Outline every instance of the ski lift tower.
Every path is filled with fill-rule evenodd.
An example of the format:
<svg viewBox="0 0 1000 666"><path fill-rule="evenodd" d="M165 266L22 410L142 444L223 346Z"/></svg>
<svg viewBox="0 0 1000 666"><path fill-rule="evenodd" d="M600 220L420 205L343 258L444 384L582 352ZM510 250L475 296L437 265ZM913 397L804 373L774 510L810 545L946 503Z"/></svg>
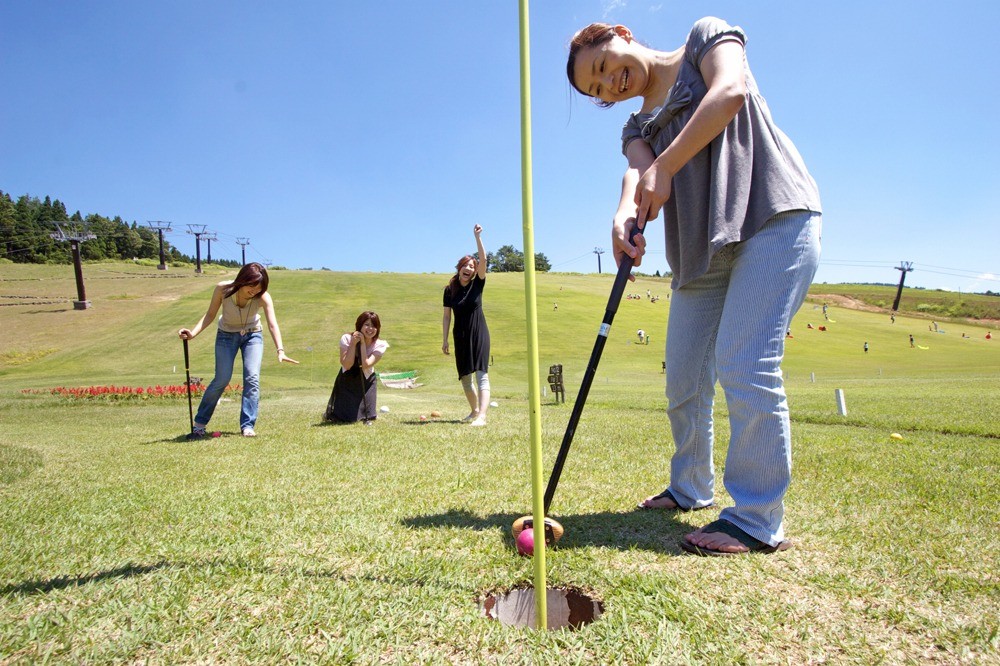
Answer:
<svg viewBox="0 0 1000 666"><path fill-rule="evenodd" d="M159 256L160 262L157 270L167 270L165 259L163 233L171 231L171 223L166 221L148 221L147 223L150 228L158 232L159 238Z"/></svg>
<svg viewBox="0 0 1000 666"><path fill-rule="evenodd" d="M94 234L88 233L80 229L70 229L67 222L52 222L56 227L57 231L49 235L58 242L70 242L74 266L78 298L73 304L75 310L85 310L91 306L91 302L86 298L79 244L84 241L97 238ZM67 226L66 230L62 226Z"/></svg>
<svg viewBox="0 0 1000 666"><path fill-rule="evenodd" d="M196 265L195 272L198 274L202 274L200 244L202 235L206 234L207 225L199 224L187 224L189 229L187 233L194 235L196 239Z"/></svg>

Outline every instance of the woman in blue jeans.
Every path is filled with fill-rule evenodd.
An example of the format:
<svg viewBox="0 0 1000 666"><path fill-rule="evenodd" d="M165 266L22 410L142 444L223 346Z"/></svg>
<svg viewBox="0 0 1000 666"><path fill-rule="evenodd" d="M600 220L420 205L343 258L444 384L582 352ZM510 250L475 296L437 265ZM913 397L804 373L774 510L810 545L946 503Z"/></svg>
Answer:
<svg viewBox="0 0 1000 666"><path fill-rule="evenodd" d="M263 309L268 328L276 346L278 362L299 363L285 354L271 296L267 293L268 277L266 269L258 263L250 263L243 266L233 281L220 282L215 288L210 304L205 314L192 329L179 329L180 339L191 340L210 325L221 308L215 350L215 376L204 393L194 420L194 436L205 436L207 426L222 394L231 379L236 355L241 351L243 364L243 388L240 427L243 437L254 437L259 403L259 377L263 351L262 329L259 310Z"/></svg>
<svg viewBox="0 0 1000 666"><path fill-rule="evenodd" d="M688 511L714 505L713 408L716 381L723 387L729 412L731 431L723 482L735 505L722 510L719 519L682 538L681 548L702 556L783 550L790 546L783 531L784 499L791 477L791 434L780 366L789 322L802 303L818 266L821 217L818 189L793 143L778 129L747 65L744 31L714 17L696 22L683 46L663 52L641 45L624 25L592 24L574 35L566 71L571 85L603 107L640 97L641 108L629 116L622 133L622 149L628 162L611 234L617 262L627 253L639 267L647 243L641 233L628 243L629 232L637 224L640 230L663 209L667 256L673 275L666 358L668 413L675 445L668 488L640 503L641 508Z"/></svg>

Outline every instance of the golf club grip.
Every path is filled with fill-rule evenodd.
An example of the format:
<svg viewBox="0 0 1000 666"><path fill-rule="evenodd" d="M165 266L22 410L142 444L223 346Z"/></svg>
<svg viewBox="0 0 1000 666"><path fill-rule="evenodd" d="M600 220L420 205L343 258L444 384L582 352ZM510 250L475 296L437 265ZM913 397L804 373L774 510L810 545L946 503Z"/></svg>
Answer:
<svg viewBox="0 0 1000 666"><path fill-rule="evenodd" d="M633 258L623 255L615 278L602 323L571 414L544 496L544 513L548 514L553 497L578 424L590 390L614 318L634 263ZM638 225L634 225L629 235L630 245L639 230Z"/></svg>
<svg viewBox="0 0 1000 666"><path fill-rule="evenodd" d="M182 338L183 344L184 355L185 365L185 370L189 371L190 366L189 357L189 347L187 338Z"/></svg>

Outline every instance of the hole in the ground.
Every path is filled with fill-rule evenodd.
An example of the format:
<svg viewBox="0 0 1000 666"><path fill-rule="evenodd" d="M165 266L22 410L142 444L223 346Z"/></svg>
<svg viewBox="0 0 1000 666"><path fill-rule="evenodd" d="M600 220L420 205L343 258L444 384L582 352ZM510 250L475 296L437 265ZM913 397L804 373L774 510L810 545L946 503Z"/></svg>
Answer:
<svg viewBox="0 0 1000 666"><path fill-rule="evenodd" d="M546 593L547 616L546 625L548 630L567 628L576 629L593 622L601 616L604 610L603 603L580 590L572 588L547 588ZM479 602L485 617L498 620L505 625L537 628L535 609L535 589L531 586L488 595Z"/></svg>

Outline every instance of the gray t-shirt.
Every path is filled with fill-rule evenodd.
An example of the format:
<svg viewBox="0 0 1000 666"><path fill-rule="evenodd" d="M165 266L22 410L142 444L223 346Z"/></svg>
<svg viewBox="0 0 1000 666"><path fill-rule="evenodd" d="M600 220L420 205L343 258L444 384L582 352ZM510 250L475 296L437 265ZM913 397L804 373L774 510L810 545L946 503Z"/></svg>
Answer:
<svg viewBox="0 0 1000 666"><path fill-rule="evenodd" d="M687 163L672 179L672 195L663 208L667 259L674 275L672 286L677 288L706 273L712 255L726 244L749 239L776 213L794 210L821 211L818 188L792 142L776 125L743 56L747 91L745 104L721 134ZM689 34L678 76L663 105L652 112L631 114L622 131L622 152L635 139L645 140L656 155L660 155L688 122L707 92L707 87L699 69L702 59L711 48L724 41L736 41L745 46L747 38L741 28L730 26L720 19L709 17L698 20Z"/></svg>

